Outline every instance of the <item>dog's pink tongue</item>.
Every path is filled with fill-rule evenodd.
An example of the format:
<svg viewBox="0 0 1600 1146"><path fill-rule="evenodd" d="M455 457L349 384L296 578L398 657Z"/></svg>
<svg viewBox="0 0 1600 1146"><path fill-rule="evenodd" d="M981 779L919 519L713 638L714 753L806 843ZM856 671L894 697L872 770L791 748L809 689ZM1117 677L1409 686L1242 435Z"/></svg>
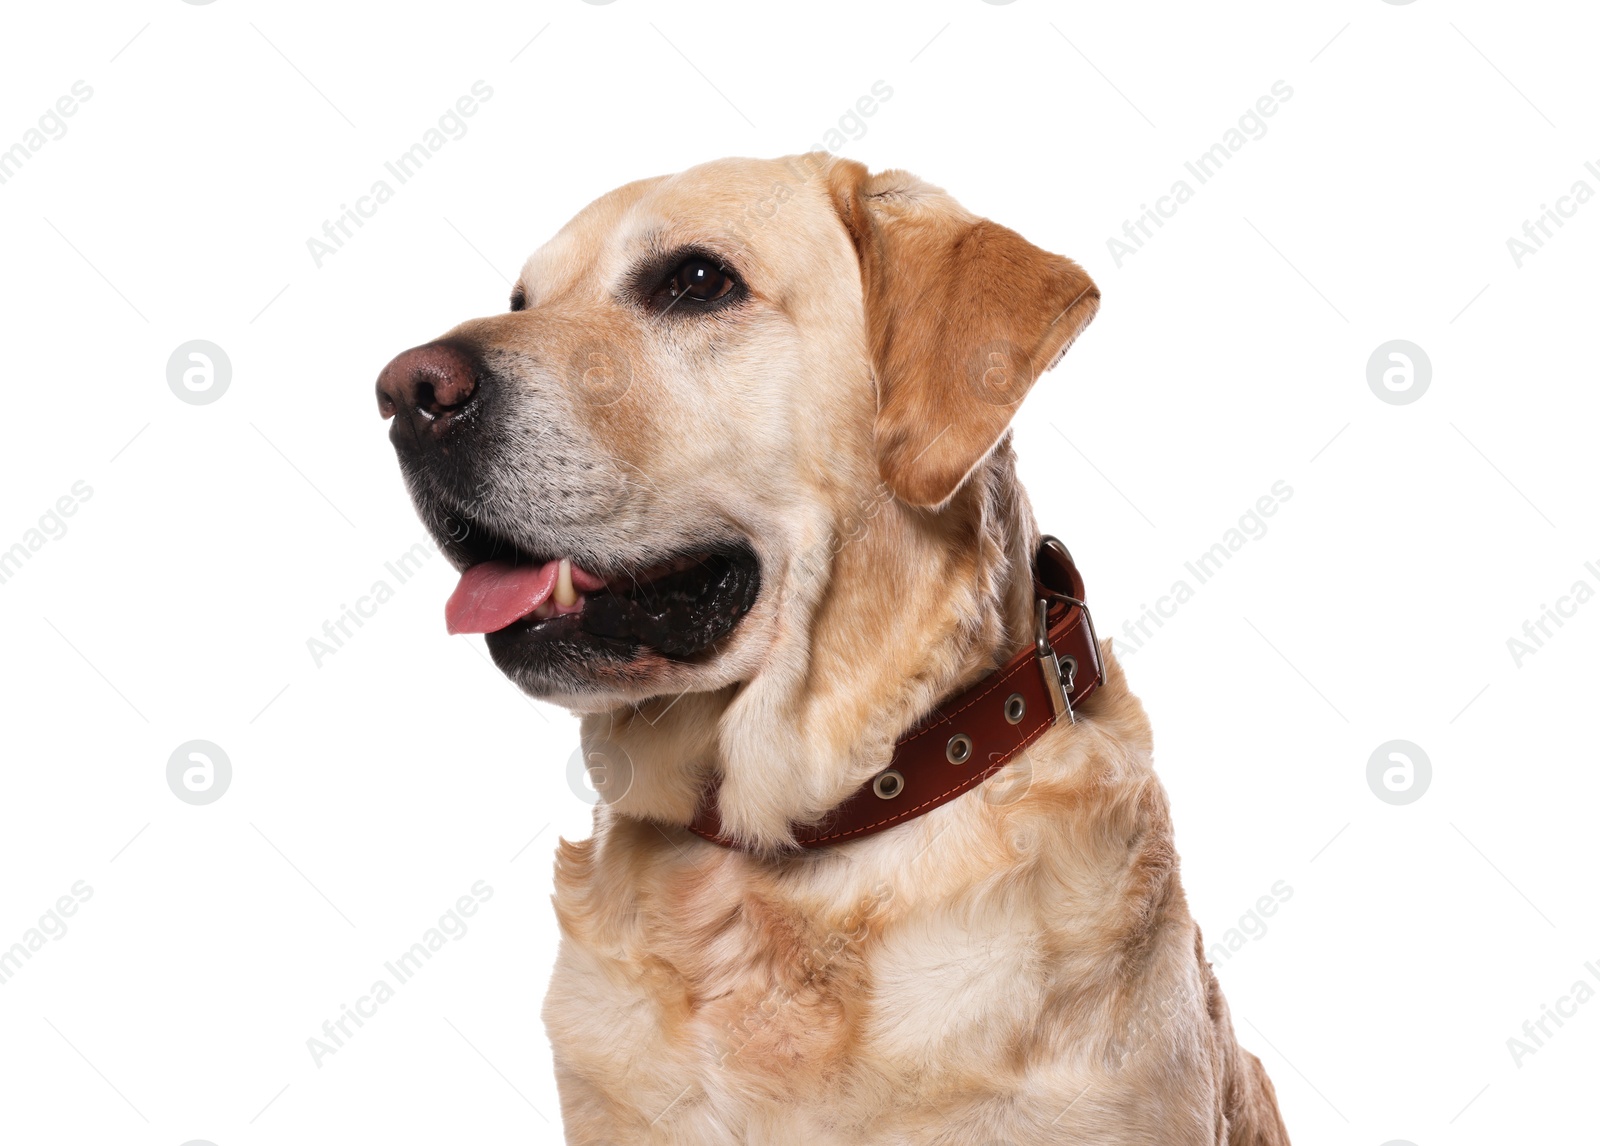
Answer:
<svg viewBox="0 0 1600 1146"><path fill-rule="evenodd" d="M550 597L555 588L560 561L551 561L539 568L527 565L515 566L505 561L489 561L469 566L446 605L447 630L452 634L496 632L529 615Z"/></svg>

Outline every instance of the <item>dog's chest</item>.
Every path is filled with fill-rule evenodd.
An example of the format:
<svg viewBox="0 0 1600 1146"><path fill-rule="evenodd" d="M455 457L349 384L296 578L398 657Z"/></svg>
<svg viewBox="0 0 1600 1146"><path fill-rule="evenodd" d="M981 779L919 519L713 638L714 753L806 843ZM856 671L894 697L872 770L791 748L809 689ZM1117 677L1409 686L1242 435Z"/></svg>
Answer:
<svg viewBox="0 0 1600 1146"><path fill-rule="evenodd" d="M545 1012L560 1071L569 1120L587 1110L611 1130L632 1125L638 1142L715 1144L721 1142L806 1143L889 1141L944 1142L944 1127L984 1123L987 1105L1016 1114L1026 1092L1048 1074L1040 1107L1079 1084L1062 1062L1103 1057L1101 1050L1075 1052L1074 1018L1086 1029L1102 1025L1106 994L1089 971L1099 960L1074 961L1014 899L911 910L884 884L804 901L736 871L737 859L730 858L669 878L631 876L631 899L605 893L601 874L585 896L556 897L567 933Z"/></svg>

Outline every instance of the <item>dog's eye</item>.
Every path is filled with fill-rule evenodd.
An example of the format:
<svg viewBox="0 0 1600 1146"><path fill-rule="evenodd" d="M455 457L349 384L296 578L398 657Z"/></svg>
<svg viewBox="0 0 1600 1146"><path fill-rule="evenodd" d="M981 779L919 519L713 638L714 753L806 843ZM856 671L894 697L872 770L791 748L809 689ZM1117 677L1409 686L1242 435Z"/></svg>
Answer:
<svg viewBox="0 0 1600 1146"><path fill-rule="evenodd" d="M666 284L666 290L673 302L710 303L722 298L732 291L736 281L732 274L720 268L710 261L701 257L690 257L678 267Z"/></svg>

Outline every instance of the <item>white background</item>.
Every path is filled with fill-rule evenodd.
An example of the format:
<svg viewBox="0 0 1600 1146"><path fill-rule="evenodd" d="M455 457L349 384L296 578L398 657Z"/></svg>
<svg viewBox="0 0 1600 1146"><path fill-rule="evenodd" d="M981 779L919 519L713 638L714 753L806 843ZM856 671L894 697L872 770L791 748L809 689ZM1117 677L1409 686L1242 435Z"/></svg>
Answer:
<svg viewBox="0 0 1600 1146"><path fill-rule="evenodd" d="M18 941L80 879L93 896L0 990L0 1139L32 1143L559 1142L559 1110L539 1010L557 938L547 899L554 839L587 834L590 810L566 779L574 720L514 692L471 638L446 638L441 610L454 578L437 556L319 667L306 644L421 537L371 396L382 363L467 317L501 310L521 259L585 203L616 184L729 154L778 155L812 148L879 79L894 92L841 149L875 167L906 166L1091 272L1105 294L1097 322L1022 408L1016 441L1041 524L1068 541L1085 571L1103 636L1117 634L1281 479L1294 494L1243 549L1124 662L1153 719L1193 909L1213 945L1279 880L1293 889L1266 929L1217 966L1243 1042L1266 1062L1297 1144L1592 1142L1600 1001L1587 1003L1519 1066L1506 1042L1596 966L1594 707L1600 604L1588 603L1518 666L1506 642L1600 561L1594 499L1596 203L1587 204L1518 268L1505 242L1600 162L1595 15L1586 6L1467 3L992 4L474 3L438 7L137 0L10 8L0 80L0 148L11 146L79 79L94 93L0 191L6 395L0 550L19 540L79 480L93 495L0 589L6 720L0 823L0 948ZM479 79L494 93L455 139L319 269L305 245ZM469 927L319 1067L308 1041L480 879L494 890ZM1281 79L1294 94L1247 145L1120 268L1106 244ZM185 404L166 385L167 357L189 339L215 341L232 361L232 385L213 405ZM214 741L232 761L232 786L209 806L184 804L166 786L167 757L190 739ZM1366 382L1368 355L1391 338L1416 342L1432 360L1432 386L1413 404L1380 402ZM1392 738L1422 746L1434 772L1422 799L1393 807L1368 789L1368 756Z"/></svg>

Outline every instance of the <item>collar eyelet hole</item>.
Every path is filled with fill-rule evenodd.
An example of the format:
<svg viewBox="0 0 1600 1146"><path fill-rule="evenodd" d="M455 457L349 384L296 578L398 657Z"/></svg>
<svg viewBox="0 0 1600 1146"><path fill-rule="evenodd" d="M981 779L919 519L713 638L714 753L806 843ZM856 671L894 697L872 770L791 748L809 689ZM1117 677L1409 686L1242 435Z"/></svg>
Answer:
<svg viewBox="0 0 1600 1146"><path fill-rule="evenodd" d="M1004 706L1004 715L1008 724L1015 725L1021 722L1026 713L1026 702L1021 693L1012 693L1007 699Z"/></svg>

